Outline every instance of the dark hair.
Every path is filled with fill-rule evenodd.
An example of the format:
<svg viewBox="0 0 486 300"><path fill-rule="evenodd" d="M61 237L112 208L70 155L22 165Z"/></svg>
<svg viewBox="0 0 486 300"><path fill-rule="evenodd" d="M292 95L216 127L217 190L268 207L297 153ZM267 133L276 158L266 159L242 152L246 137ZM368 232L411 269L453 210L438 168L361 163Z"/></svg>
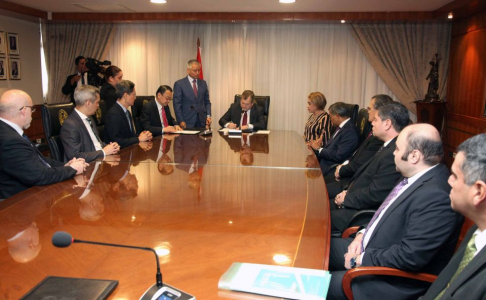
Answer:
<svg viewBox="0 0 486 300"><path fill-rule="evenodd" d="M116 86L116 95L118 99L122 98L125 93L130 94L133 92L135 85L134 83L128 80L121 80Z"/></svg>
<svg viewBox="0 0 486 300"><path fill-rule="evenodd" d="M78 65L80 60L82 59L86 59L85 58L84 56L78 56L77 58L76 56L75 63L76 67Z"/></svg>
<svg viewBox="0 0 486 300"><path fill-rule="evenodd" d="M480 181L486 182L486 134L482 133L468 139L459 145L457 149L458 152L463 152L465 156L465 159L461 168L462 172L464 173L465 183L470 186L474 184L475 182Z"/></svg>
<svg viewBox="0 0 486 300"><path fill-rule="evenodd" d="M113 65L106 68L105 73L105 78L108 79L110 77L115 77L116 75L122 71L119 67Z"/></svg>
<svg viewBox="0 0 486 300"><path fill-rule="evenodd" d="M373 108L376 110L377 110L384 105L395 102L394 101L390 96L383 94L379 94L372 97L375 101L374 102Z"/></svg>
<svg viewBox="0 0 486 300"><path fill-rule="evenodd" d="M254 91L249 90L245 90L242 94L241 96L241 100L245 100L249 97L251 97L251 102L254 103L255 103L255 96L253 92Z"/></svg>
<svg viewBox="0 0 486 300"><path fill-rule="evenodd" d="M170 86L164 85L160 85L155 94L156 96L160 93L162 96L168 89L168 91L173 92L172 88Z"/></svg>
<svg viewBox="0 0 486 300"><path fill-rule="evenodd" d="M409 124L409 113L407 108L402 104L398 102L392 102L382 106L378 109L378 113L379 117L383 120L390 119L393 127L398 134Z"/></svg>
<svg viewBox="0 0 486 300"><path fill-rule="evenodd" d="M349 107L346 103L342 102L336 102L329 107L329 112L334 115L338 115L341 117L350 117L351 113L351 111Z"/></svg>
<svg viewBox="0 0 486 300"><path fill-rule="evenodd" d="M411 127L409 132L406 138L407 142L407 147L402 157L402 160L407 161L409 154L414 150L420 151L423 155L424 162L428 165L432 166L438 163L442 160L443 154L443 149L442 142L439 137L438 139L434 139L426 135L421 131L412 127Z"/></svg>

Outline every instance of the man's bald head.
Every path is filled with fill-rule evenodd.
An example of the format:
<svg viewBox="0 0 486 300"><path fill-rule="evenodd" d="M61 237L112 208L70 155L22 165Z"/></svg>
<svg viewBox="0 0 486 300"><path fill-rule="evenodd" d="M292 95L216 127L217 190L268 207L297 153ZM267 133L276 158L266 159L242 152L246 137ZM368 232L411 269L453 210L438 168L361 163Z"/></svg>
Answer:
<svg viewBox="0 0 486 300"><path fill-rule="evenodd" d="M403 129L402 134L406 137L407 147L406 151L402 157L403 160L406 160L408 156L413 150L417 150L421 152L423 156L423 160L425 164L430 165L434 165L438 163L442 160L443 154L443 148L441 138L439 133L435 127L429 124L422 123L418 124L413 124L408 126Z"/></svg>
<svg viewBox="0 0 486 300"><path fill-rule="evenodd" d="M32 120L32 108L28 108L34 105L33 104L31 97L23 91L19 90L9 90L4 93L0 98L0 117L12 122L18 125L24 129L28 129Z"/></svg>

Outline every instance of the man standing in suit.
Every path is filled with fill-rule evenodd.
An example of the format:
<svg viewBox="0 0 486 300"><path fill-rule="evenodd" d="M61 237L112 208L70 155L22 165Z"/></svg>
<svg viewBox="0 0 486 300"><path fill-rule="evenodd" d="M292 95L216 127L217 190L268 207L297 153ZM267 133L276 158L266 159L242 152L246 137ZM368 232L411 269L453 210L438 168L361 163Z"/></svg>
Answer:
<svg viewBox="0 0 486 300"><path fill-rule="evenodd" d="M334 173L330 172L325 178L326 185L336 181L340 181L342 186L349 184L351 178L360 167L376 154L384 142L373 135L373 131L371 131L365 141L362 142L358 149L350 160L336 166ZM376 114L377 114L379 108L384 105L389 103L393 103L391 96L380 94L372 97L368 106L367 105L368 117L368 122L372 123Z"/></svg>
<svg viewBox="0 0 486 300"><path fill-rule="evenodd" d="M409 125L400 133L396 142L395 161L397 169L403 176L379 208L366 228L359 231L354 239L331 238L330 267L332 276L327 299L347 299L342 290L342 279L347 269L363 266L375 266L390 267L412 272L440 273L453 254L462 223L463 218L451 209L449 197L450 187L447 182L449 173L446 166L440 164L443 154L443 149L440 135L433 125L425 124ZM378 293L383 299L414 299L428 288L429 284L390 276L363 276L352 281L352 288L355 299L376 299Z"/></svg>
<svg viewBox="0 0 486 300"><path fill-rule="evenodd" d="M74 94L76 87L83 85L87 85L93 82L96 82L98 87L101 83L102 79L98 76L94 76L88 72L88 68L86 66L86 58L83 56L78 56L75 60L76 69L76 73L67 77L65 84L62 88L62 92L66 95L70 95L71 102L76 105L74 98Z"/></svg>
<svg viewBox="0 0 486 300"><path fill-rule="evenodd" d="M107 155L117 154L120 148L116 142L107 145L101 141L94 121L91 116L95 114L99 106L100 98L100 93L98 88L88 85L78 87L75 91L74 96L76 107L69 117L65 121L61 127L60 136L64 149L65 157L68 161L74 157L83 158L88 162L98 159L102 159Z"/></svg>
<svg viewBox="0 0 486 300"><path fill-rule="evenodd" d="M240 103L233 103L225 114L221 118L218 123L223 127L231 129L252 130L256 131L266 129L265 121L264 116L263 109L256 104L254 92L250 90L245 90L241 96Z"/></svg>
<svg viewBox="0 0 486 300"><path fill-rule="evenodd" d="M48 158L43 157L39 150L33 145L23 131L29 128L32 120L32 114L35 109L32 99L28 94L20 90L9 90L4 93L0 99L0 199L5 199L29 188L38 185L46 185L56 183L73 177L74 175L83 173L87 165L83 159L74 159L65 164Z"/></svg>
<svg viewBox="0 0 486 300"><path fill-rule="evenodd" d="M440 274L425 295L420 299L424 300L445 299L463 299L474 300L485 299L486 291L486 175L486 134L480 134L465 141L458 147L456 157L451 169L452 173L448 180L452 188L450 193L451 205L454 210L462 214L475 223L468 232L453 258Z"/></svg>
<svg viewBox="0 0 486 300"><path fill-rule="evenodd" d="M394 102L380 107L372 123L374 136L385 143L375 156L369 160L356 171L349 184L343 185L338 181L327 185L331 209L331 222L333 231L344 232L349 221L357 211L368 209L377 209L396 184L401 175L397 170L394 160L394 154L397 136L408 125L409 119L409 114L407 108L398 102Z"/></svg>
<svg viewBox="0 0 486 300"><path fill-rule="evenodd" d="M118 98L117 103L110 108L105 117L105 143L116 142L122 148L141 142L150 141L152 138L152 133L149 131L142 131L137 138L137 128L136 130L130 111L127 109L134 104L136 97L136 92L134 83L128 80L121 80L116 86L116 94Z"/></svg>
<svg viewBox="0 0 486 300"><path fill-rule="evenodd" d="M172 88L166 85L161 85L156 92L156 97L154 101L151 101L143 106L140 118L140 122L143 129L151 132L153 136L158 136L165 133L171 133L177 131L182 130L172 116L168 105L172 97Z"/></svg>
<svg viewBox="0 0 486 300"><path fill-rule="evenodd" d="M320 166L323 173L325 175L330 167L335 164L340 164L350 157L357 147L359 139L358 131L356 127L352 122L350 118L351 112L347 105L342 102L337 102L329 107L329 112L333 125L338 127L325 145L321 146L319 141L312 141L310 144L315 151L317 156L320 161Z"/></svg>
<svg viewBox="0 0 486 300"><path fill-rule="evenodd" d="M209 93L206 81L198 78L201 70L201 65L198 61L193 59L188 61L187 69L188 76L175 82L174 87L174 109L177 120L182 128L200 128L204 127L208 128L211 124L211 105L209 97Z"/></svg>

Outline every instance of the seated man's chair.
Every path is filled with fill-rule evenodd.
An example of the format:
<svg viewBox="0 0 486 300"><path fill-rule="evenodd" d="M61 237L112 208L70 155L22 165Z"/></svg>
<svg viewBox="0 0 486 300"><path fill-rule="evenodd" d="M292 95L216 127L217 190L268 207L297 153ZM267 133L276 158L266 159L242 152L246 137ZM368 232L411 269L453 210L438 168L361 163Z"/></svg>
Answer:
<svg viewBox="0 0 486 300"><path fill-rule="evenodd" d="M259 106L263 108L265 123L265 127L266 129L268 124L268 120L270 101L270 96L256 96L255 94L255 100L258 106ZM236 93L234 103L240 103L241 97L241 95Z"/></svg>
<svg viewBox="0 0 486 300"><path fill-rule="evenodd" d="M60 161L64 161L64 152L62 143L60 139L60 130L63 123L66 118L73 112L74 108L74 104L72 103L64 104L60 104L44 105L41 107L42 111L42 119L44 130L45 136L53 159Z"/></svg>
<svg viewBox="0 0 486 300"><path fill-rule="evenodd" d="M347 104L347 105L351 112L350 117L351 121L355 126L359 128L357 124L358 115L359 105L355 104Z"/></svg>
<svg viewBox="0 0 486 300"><path fill-rule="evenodd" d="M136 99L133 106L132 107L132 115L135 125L137 133L138 134L142 132L141 127L140 118L143 106L147 103L152 100L155 100L155 96L136 96Z"/></svg>
<svg viewBox="0 0 486 300"><path fill-rule="evenodd" d="M370 122L368 121L369 117L369 113L368 113L367 109L364 108L359 110L357 118L356 125L359 130L360 134L360 144L364 141L365 141L369 134L372 130L372 126Z"/></svg>

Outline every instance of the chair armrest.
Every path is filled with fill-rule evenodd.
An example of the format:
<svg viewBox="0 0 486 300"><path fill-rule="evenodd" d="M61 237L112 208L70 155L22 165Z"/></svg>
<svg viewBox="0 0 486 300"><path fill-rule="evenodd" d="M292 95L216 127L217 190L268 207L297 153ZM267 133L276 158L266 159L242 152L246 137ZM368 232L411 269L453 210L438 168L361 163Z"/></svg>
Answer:
<svg viewBox="0 0 486 300"><path fill-rule="evenodd" d="M355 227L350 227L348 228L342 233L341 238L348 238L351 234L355 233L359 230L360 226L353 226Z"/></svg>
<svg viewBox="0 0 486 300"><path fill-rule="evenodd" d="M392 268L384 267L360 267L358 268L352 269L345 273L344 278L343 276L342 286L345 294L349 300L353 300L354 298L352 293L351 284L352 280L358 276L373 275L378 275L395 276L419 280L433 283L438 276L430 274L424 273L418 273L408 272Z"/></svg>

